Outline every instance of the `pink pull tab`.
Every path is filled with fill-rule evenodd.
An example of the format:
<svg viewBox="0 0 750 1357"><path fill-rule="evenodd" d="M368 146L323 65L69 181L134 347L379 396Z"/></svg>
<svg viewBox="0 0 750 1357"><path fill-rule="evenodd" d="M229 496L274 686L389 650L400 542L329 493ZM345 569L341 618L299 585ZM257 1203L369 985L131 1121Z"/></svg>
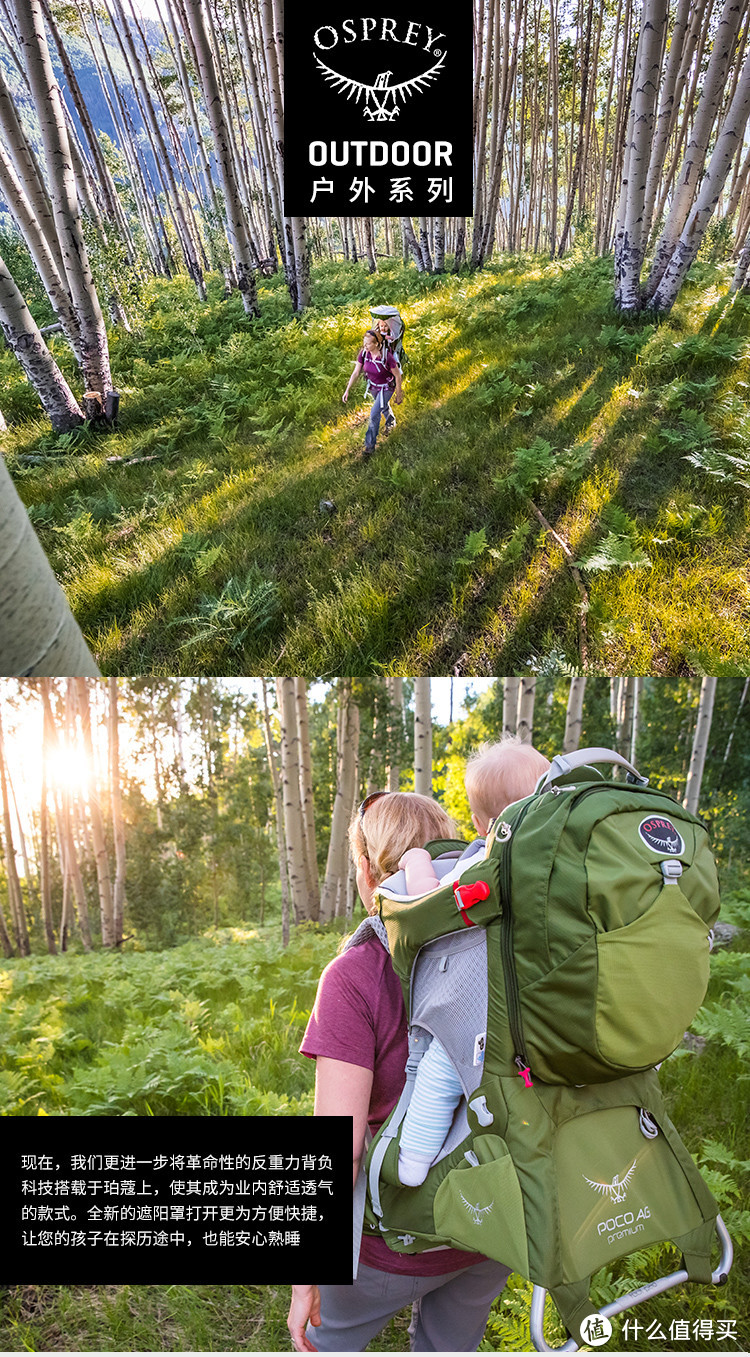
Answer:
<svg viewBox="0 0 750 1357"><path fill-rule="evenodd" d="M518 1072L519 1076L523 1078L524 1082L525 1088L529 1088L533 1087L533 1082L531 1078L531 1073L530 1066L525 1066L527 1067L519 1068Z"/></svg>

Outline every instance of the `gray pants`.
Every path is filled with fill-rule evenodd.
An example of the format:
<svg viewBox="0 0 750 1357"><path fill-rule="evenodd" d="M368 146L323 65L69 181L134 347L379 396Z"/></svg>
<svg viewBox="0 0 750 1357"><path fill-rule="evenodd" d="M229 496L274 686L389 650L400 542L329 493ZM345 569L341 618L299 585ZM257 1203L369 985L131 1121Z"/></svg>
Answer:
<svg viewBox="0 0 750 1357"><path fill-rule="evenodd" d="M396 420L389 403L394 391L394 387L387 387L379 389L373 388L373 404L365 439L365 446L368 451L374 451L380 425L381 414L385 416L385 426L387 430L395 426Z"/></svg>
<svg viewBox="0 0 750 1357"><path fill-rule="evenodd" d="M408 1305L412 1304L412 1320L409 1328L410 1350L416 1352L476 1351L484 1335L492 1301L502 1292L510 1272L507 1267L490 1260L459 1271L432 1277L407 1276L379 1271L360 1264L356 1282L351 1286L321 1286L321 1326L307 1328L307 1338L321 1352L362 1351L396 1313Z"/></svg>

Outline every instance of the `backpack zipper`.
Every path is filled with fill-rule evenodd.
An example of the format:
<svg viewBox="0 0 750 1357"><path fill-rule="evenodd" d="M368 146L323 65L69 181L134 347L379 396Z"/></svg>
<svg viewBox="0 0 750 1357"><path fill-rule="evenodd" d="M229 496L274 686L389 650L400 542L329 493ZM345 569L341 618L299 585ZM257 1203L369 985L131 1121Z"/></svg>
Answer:
<svg viewBox="0 0 750 1357"><path fill-rule="evenodd" d="M511 832L506 841L499 865L500 879L500 893L502 905L501 924L501 955L507 996L509 1022L514 1051L514 1060L527 1088L531 1085L530 1069L524 1042L517 977L513 953L512 930L513 926L510 885L510 851L513 838L532 802L528 801L521 809L510 825Z"/></svg>
<svg viewBox="0 0 750 1357"><path fill-rule="evenodd" d="M510 868L510 853L512 841L527 811L537 801L536 797L525 804L509 827L511 831L505 843L499 866L502 908L501 923L501 951L508 1006L509 1023L514 1050L514 1061L527 1089L532 1086L531 1069L525 1046L518 985L513 949ZM571 802L571 809L578 801L595 792L601 792L606 785L616 790L625 790L620 784L607 784L597 783L575 794ZM638 787L634 784L628 786L628 790L641 790L675 805L673 798L647 787Z"/></svg>

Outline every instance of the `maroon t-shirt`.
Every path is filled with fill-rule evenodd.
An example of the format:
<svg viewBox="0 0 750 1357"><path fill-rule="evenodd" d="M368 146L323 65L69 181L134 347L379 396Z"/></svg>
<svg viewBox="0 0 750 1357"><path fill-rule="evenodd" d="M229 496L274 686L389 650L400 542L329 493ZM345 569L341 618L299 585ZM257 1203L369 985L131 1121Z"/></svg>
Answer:
<svg viewBox="0 0 750 1357"><path fill-rule="evenodd" d="M363 348L358 355L357 362L362 365L365 377L374 388L389 387L395 387L395 373L398 369L399 365L393 354L389 352L384 344L382 350L382 357L374 356Z"/></svg>
<svg viewBox="0 0 750 1357"><path fill-rule="evenodd" d="M375 936L337 956L325 969L320 979L316 1001L299 1051L309 1057L323 1056L373 1070L373 1083L367 1120L374 1136L395 1105L403 1088L408 1050L406 1017L401 988L386 950ZM381 1238L365 1234L362 1241L361 1262L384 1272L423 1276L441 1275L483 1261L483 1255L450 1249L411 1255L393 1253Z"/></svg>

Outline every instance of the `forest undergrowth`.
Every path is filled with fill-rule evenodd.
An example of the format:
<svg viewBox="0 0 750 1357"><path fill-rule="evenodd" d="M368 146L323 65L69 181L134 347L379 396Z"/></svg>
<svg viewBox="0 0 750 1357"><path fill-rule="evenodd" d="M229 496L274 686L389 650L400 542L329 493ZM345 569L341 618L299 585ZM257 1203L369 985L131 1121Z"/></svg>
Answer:
<svg viewBox="0 0 750 1357"><path fill-rule="evenodd" d="M292 1115L312 1112L313 1063L297 1054L320 972L337 948L339 927L304 926L284 952L276 925L259 930L222 929L168 951L36 957L6 963L0 976L0 1114L8 1116L67 1115ZM750 1309L750 1199L750 1143L746 1114L750 1021L749 951L750 893L746 889L726 898L721 917L745 929L729 947L714 951L709 993L686 1042L662 1065L661 1078L672 1117L716 1197L738 1253L727 1287L681 1286L635 1311L645 1326L658 1321L666 1335L673 1321L687 1322L684 1340L665 1341L664 1351L746 1350ZM222 1286L27 1286L0 1289L0 1351L232 1350L285 1352L290 1346L284 1323L289 1291L284 1287ZM482 1351L531 1351L528 1323L529 1284L514 1274L491 1315ZM591 1298L599 1305L679 1265L671 1246L651 1247L596 1275ZM369 1348L374 1351L406 1351L408 1314L404 1311ZM564 1336L548 1301L547 1340L558 1344ZM619 1350L644 1350L641 1342L622 1338L620 1316L613 1321ZM736 1320L736 1337L716 1342L719 1320Z"/></svg>
<svg viewBox="0 0 750 1357"><path fill-rule="evenodd" d="M52 435L8 351L0 356L8 465L91 647L105 673L469 674L558 671L673 674L746 672L750 659L748 632L750 301L743 293L727 303L728 265L699 262L668 320L620 322L611 304L611 261L577 251L562 261L511 256L475 274L425 276L386 260L372 277L358 264L319 264L314 271L313 307L292 319L282 276L264 280L259 321L246 318L236 296L225 302L217 275L201 305L186 278L145 283L128 301L135 330L110 334L113 371L123 399L118 433ZM347 408L340 401L373 303L399 303L407 320L405 402L397 411L398 426L368 463L362 458L366 412L361 384ZM54 355L73 383L72 354L57 336ZM537 515L534 506L569 549L569 557Z"/></svg>

